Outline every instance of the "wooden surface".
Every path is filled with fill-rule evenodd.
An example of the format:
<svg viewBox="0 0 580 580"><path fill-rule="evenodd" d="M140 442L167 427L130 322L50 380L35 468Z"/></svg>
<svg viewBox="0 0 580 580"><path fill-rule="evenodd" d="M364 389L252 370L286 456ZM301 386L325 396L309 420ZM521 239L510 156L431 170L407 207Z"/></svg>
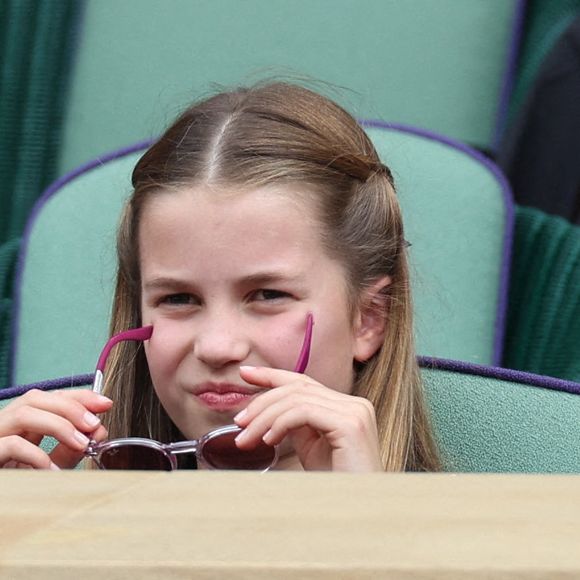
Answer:
<svg viewBox="0 0 580 580"><path fill-rule="evenodd" d="M0 578L33 578L109 579L124 578L359 578L511 578L580 578L580 476L377 474L373 475L280 473L260 474L250 473L186 472L166 473L42 472L6 470L0 473Z"/></svg>

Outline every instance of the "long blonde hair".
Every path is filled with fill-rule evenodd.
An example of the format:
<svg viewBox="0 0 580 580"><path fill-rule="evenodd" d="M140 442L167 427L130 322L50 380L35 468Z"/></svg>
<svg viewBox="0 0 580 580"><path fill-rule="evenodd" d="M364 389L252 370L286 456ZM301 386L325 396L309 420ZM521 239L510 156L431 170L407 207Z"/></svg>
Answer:
<svg viewBox="0 0 580 580"><path fill-rule="evenodd" d="M329 99L303 87L286 83L273 83L217 94L188 108L138 162L132 176L134 191L126 206L118 232L118 274L112 315L111 334L141 325L138 232L141 213L148 198L175 187L205 183L253 187L283 182L307 184L316 195L316 204L322 228L322 238L329 255L339 259L345 267L353 311L366 287L386 275L393 281L385 290L386 335L382 347L367 363L357 364L353 394L368 398L375 407L384 467L390 471L439 469L439 459L429 424L414 347L412 309L406 247L401 214L391 173L381 161L370 140L350 114ZM179 439L179 432L165 412L154 391L143 350L132 342L119 345L110 360L106 393L117 402L105 422L111 437L142 436L167 441Z"/></svg>

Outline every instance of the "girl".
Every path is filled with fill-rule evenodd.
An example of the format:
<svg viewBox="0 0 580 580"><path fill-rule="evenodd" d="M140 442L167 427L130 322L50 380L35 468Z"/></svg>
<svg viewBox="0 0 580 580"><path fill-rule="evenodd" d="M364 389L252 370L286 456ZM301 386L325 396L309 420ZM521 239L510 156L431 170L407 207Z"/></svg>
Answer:
<svg viewBox="0 0 580 580"><path fill-rule="evenodd" d="M242 428L235 445L248 450L263 442L281 449L277 469L356 471L438 470L439 461L427 418L413 344L411 307L405 238L391 172L381 162L369 138L350 115L332 101L300 86L278 83L218 94L189 108L143 156L133 171L134 192L126 207L118 234L119 264L111 328L112 334L143 325L153 325L153 334L143 349L133 342L119 344L110 358L105 399L92 392L28 393L0 413L0 462L8 466L69 467L77 463L89 441L131 436L146 437L165 442L196 439L212 429L234 422ZM310 360L304 375L292 371L309 314L315 320ZM61 442L49 456L36 446L45 433ZM95 415L107 411L102 425Z"/></svg>

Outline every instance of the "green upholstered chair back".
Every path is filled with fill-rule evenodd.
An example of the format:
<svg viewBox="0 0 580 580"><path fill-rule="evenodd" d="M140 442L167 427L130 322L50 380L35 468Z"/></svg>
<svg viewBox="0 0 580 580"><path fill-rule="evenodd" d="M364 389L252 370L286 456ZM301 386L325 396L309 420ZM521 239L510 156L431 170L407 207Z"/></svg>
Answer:
<svg viewBox="0 0 580 580"><path fill-rule="evenodd" d="M308 77L349 89L330 93L360 117L379 118L429 129L484 149L493 148L509 92L515 49L518 43L523 0L295 0L291 1L251 0L214 0L210 2L182 0L87 0L71 84L60 163L61 175L99 155L158 134L169 119L177 115L176 103L186 105L215 84L233 86L271 77Z"/></svg>
<svg viewBox="0 0 580 580"><path fill-rule="evenodd" d="M580 473L580 384L560 380L501 369L433 359L423 361L422 372L434 429L440 448L446 471L467 472ZM50 381L35 386L46 390L71 386L88 385L93 377L86 375L62 381ZM0 408L24 391L27 387L0 390ZM47 438L43 444L48 449L55 443Z"/></svg>
<svg viewBox="0 0 580 580"><path fill-rule="evenodd" d="M580 0L551 0L547 2L543 0L527 0L525 12L525 23L522 35L515 82L510 100L510 115L512 122L521 109L544 60L566 29L580 12Z"/></svg>
<svg viewBox="0 0 580 580"><path fill-rule="evenodd" d="M503 365L507 367L544 375L580 382L580 226L574 225L560 217L546 214L534 208L518 207L516 213L516 223L510 284L510 294Z"/></svg>
<svg viewBox="0 0 580 580"><path fill-rule="evenodd" d="M434 136L399 127L387 128L378 123L368 122L367 128L383 159L393 169L407 225L406 237L413 244L410 250L416 299L416 330L420 354L489 364L500 360L506 297L505 273L508 265L512 223L509 193L501 176L494 167L475 153ZM13 332L13 370L11 384L31 383L50 377L63 377L90 372L107 337L115 271L115 231L123 202L130 192L130 172L141 152L127 150L98 161L55 184L39 202L28 224L17 274L15 322Z"/></svg>
<svg viewBox="0 0 580 580"><path fill-rule="evenodd" d="M424 360L423 375L434 426L446 471L474 472L580 473L580 384L521 372L449 361Z"/></svg>

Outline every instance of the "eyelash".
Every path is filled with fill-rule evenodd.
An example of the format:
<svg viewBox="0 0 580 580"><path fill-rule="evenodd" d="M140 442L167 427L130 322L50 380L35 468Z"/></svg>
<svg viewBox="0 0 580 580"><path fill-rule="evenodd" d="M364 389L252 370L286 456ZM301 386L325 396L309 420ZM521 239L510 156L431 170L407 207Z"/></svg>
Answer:
<svg viewBox="0 0 580 580"><path fill-rule="evenodd" d="M287 292L280 290L266 288L260 289L252 293L252 297L256 297L257 294L261 293L265 296L259 301L267 302L271 301L275 301L291 297L291 295ZM272 293L276 295L275 297L266 298L267 293Z"/></svg>
<svg viewBox="0 0 580 580"><path fill-rule="evenodd" d="M172 294L164 296L159 300L159 304L177 305L190 304L192 303L193 297L191 294L183 293L175 293L177 294Z"/></svg>
<svg viewBox="0 0 580 580"><path fill-rule="evenodd" d="M291 297L290 293L281 290L266 288L261 288L250 293L250 300L256 300L259 302L276 302ZM158 303L161 305L177 306L190 305L200 302L192 295L187 293L176 293L161 297ZM258 298L261 293L262 298Z"/></svg>

